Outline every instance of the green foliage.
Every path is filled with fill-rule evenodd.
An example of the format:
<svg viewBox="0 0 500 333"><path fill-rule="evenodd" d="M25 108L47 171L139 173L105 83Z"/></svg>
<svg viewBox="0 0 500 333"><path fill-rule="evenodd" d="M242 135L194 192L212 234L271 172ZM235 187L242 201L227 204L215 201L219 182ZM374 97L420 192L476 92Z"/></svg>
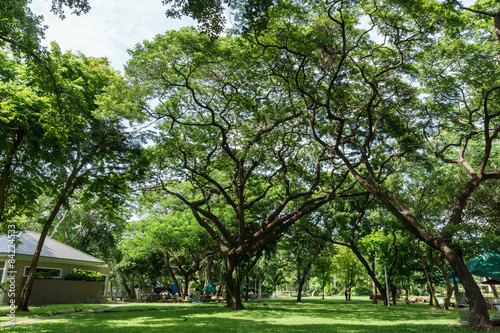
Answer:
<svg viewBox="0 0 500 333"><path fill-rule="evenodd" d="M43 32L46 27L42 25L43 16L38 16L33 14L29 6L32 0L20 0L16 1L2 1L0 4L0 45L7 43L13 49L24 54L31 59L43 50L40 45L40 41L43 37ZM91 9L87 0L52 0L52 6L51 11L62 19L64 19L64 6L73 10L73 14L79 15L87 12Z"/></svg>
<svg viewBox="0 0 500 333"><path fill-rule="evenodd" d="M29 63L5 61L16 77L6 76L0 87L0 102L2 106L0 129L4 138L0 143L2 150L0 157L3 166L0 187L0 220L29 220L32 224L38 218L43 222L58 200L79 189L79 202L98 200L101 205L118 206L124 201L124 194L128 190L126 170L140 159L139 143L133 135L124 135L124 125L119 120L98 116L94 113L98 107L94 102L97 97L116 74L109 68L107 60L88 58L81 54L62 53L57 45L53 43L51 57L51 74Z"/></svg>
<svg viewBox="0 0 500 333"><path fill-rule="evenodd" d="M39 271L35 273L35 278L38 279L52 279L54 278L53 274L58 272L58 270L42 270L44 271Z"/></svg>
<svg viewBox="0 0 500 333"><path fill-rule="evenodd" d="M195 282L190 285L190 288L196 290L201 291L204 286L203 283L199 282Z"/></svg>
<svg viewBox="0 0 500 333"><path fill-rule="evenodd" d="M325 293L333 295L338 295L341 291L337 286L333 285L329 286L328 285L325 289Z"/></svg>
<svg viewBox="0 0 500 333"><path fill-rule="evenodd" d="M121 274L125 276L129 276L133 274L140 276L144 279L149 279L154 282L161 275L166 274L164 267L164 257L162 252L140 249L131 249L123 252L123 256L119 262L115 266L116 270Z"/></svg>
<svg viewBox="0 0 500 333"><path fill-rule="evenodd" d="M270 0L240 1L242 0L231 1L225 0L194 1L183 0L179 1L167 0L163 0L164 5L170 5L166 13L168 17L175 18L180 18L185 15L191 17L199 22L201 30L205 32L213 38L219 36L224 30L227 23L224 11L228 6L234 15L233 20L236 19L239 23L237 27L233 27L234 30L239 30L245 32L258 31L266 27L269 13L269 8L273 5L274 1Z"/></svg>
<svg viewBox="0 0 500 333"><path fill-rule="evenodd" d="M411 290L411 295L414 296L421 296L422 293L417 289L415 288Z"/></svg>
<svg viewBox="0 0 500 333"><path fill-rule="evenodd" d="M354 289L355 294L359 296L367 295L371 295L373 293L372 288L365 286L359 286Z"/></svg>
<svg viewBox="0 0 500 333"><path fill-rule="evenodd" d="M350 249L341 245L333 258L333 262L332 265L334 274L338 276L345 289L350 289L356 287L361 280L364 275L364 269L358 259Z"/></svg>
<svg viewBox="0 0 500 333"><path fill-rule="evenodd" d="M161 229L171 228L170 232L160 232L169 237L159 237L161 245L173 259L180 253L185 261L197 263L188 254L198 246L192 235L185 237L187 232L195 229L194 222L205 230L225 256L235 257L228 261L228 277L236 266L248 261L265 246L280 237L294 222L335 197L330 191L316 191L319 183L329 188L332 183L346 181L345 177L330 174L329 162L321 160L322 151L309 134L301 110L295 104L295 96L282 96L269 74L272 69L260 47L240 37L230 35L213 40L191 28L156 36L155 40L137 45L127 66L127 78L109 87L106 94L99 101L104 115L118 114L136 118L140 121L156 119L157 130L152 139L155 145L146 151L151 163L150 181L153 187L165 193L157 196L169 204L153 206L158 210L149 212L145 219Z"/></svg>
<svg viewBox="0 0 500 333"><path fill-rule="evenodd" d="M101 279L101 275L99 272L89 271L84 271L80 269L73 269L73 270L63 278L66 280L70 280L91 281L98 281Z"/></svg>
<svg viewBox="0 0 500 333"><path fill-rule="evenodd" d="M113 138L122 136L121 117L143 121L154 120L157 126L150 138L154 144L143 152L151 163L149 169L141 158L136 174L146 173L149 178L141 185L166 192L142 212L141 221L132 223L122 247L128 250L121 270L139 273L152 258L145 254L148 248L175 256L179 267L192 265L194 255L213 249L214 242L226 256L237 254L236 262L244 262L282 235L298 219L311 214L306 228L321 229L325 237L354 248L354 244L375 263L390 266L392 281L408 289L418 276L418 260L406 244L414 240L400 230L404 227L433 247L448 246L466 251L465 258L489 241L498 242L498 201L495 179L499 179L499 101L498 44L491 15L469 12L452 1L417 0L345 1L173 1L165 0L169 16L189 15L201 21L209 36L190 29L166 33L133 48L125 79L111 72L104 61L63 53L54 45L49 71L1 56L0 118L2 166L22 171L9 178L0 200L8 203L7 217L12 212L35 215L22 205L40 208L34 202L51 204L68 178L68 167L79 163L72 157L88 152L104 152L87 155L77 180L82 186L82 198L118 193L116 203L122 204L123 177L108 177L127 163L118 152L107 161L105 152L122 150L124 141L98 145L110 130ZM21 36L23 28L33 36L40 36L39 19L24 11L27 1L0 7L4 34L36 43L37 38ZM356 257L341 251L336 258L336 267L346 285L355 286L359 269ZM289 234L290 251L283 257L296 259L299 271L313 260L298 261L303 254L312 259L318 247ZM222 30L224 5L236 10L235 29L245 35L230 34L214 39ZM279 281L285 274L277 275L280 260L256 266L253 275ZM376 196L379 205L364 205L351 194L366 191ZM477 1L473 9L495 14L498 5L492 0ZM319 256L313 274L328 272L330 264L327 257ZM349 198L320 211L319 206L347 193ZM65 4L87 6L86 2L58 1ZM31 193L18 190L33 184ZM16 15L27 20L12 20Z"/></svg>

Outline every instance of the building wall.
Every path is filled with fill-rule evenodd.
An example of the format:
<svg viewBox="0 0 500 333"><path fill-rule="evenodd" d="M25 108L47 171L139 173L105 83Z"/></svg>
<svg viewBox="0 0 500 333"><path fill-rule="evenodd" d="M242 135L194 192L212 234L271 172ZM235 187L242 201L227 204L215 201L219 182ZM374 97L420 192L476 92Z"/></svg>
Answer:
<svg viewBox="0 0 500 333"><path fill-rule="evenodd" d="M55 303L68 303L68 295L64 296L70 285L70 284L64 282L74 282L69 280L64 280L64 277L74 269L86 270L99 272L106 277L106 282L95 282L100 284L101 295L103 294L104 288L107 284L110 272L109 267L86 265L81 265L76 262L73 264L68 263L48 262L40 258L38 265L38 268L42 268L61 269L61 278L48 279L45 281L53 281L53 283L47 283L47 286L50 285L50 290L44 291L44 285L38 281L44 281L44 279L36 279L33 288L33 294L37 293L42 293L35 300L32 296L30 299L30 305L45 304L52 304L50 303L34 303L38 300L43 300L43 293L54 293L54 291L56 295L61 294L60 300L51 296L49 299ZM16 304L19 302L20 292L25 280L24 271L26 266L30 266L32 260L24 260L18 259L15 263L15 270L9 273L9 276L15 276L15 296ZM10 285L7 288L7 292L2 298L4 304L10 303L9 291ZM55 290L53 286L57 282L61 282L61 288ZM0 264L3 269L4 266L4 261L1 261ZM84 300L75 303L88 302ZM38 284L39 289L35 292ZM88 283L92 281L84 281ZM97 302L101 302L100 298Z"/></svg>
<svg viewBox="0 0 500 333"><path fill-rule="evenodd" d="M30 299L30 305L53 304L95 303L100 303L102 300L104 282L100 281L84 281L66 280L44 279L37 279L34 281L33 290Z"/></svg>

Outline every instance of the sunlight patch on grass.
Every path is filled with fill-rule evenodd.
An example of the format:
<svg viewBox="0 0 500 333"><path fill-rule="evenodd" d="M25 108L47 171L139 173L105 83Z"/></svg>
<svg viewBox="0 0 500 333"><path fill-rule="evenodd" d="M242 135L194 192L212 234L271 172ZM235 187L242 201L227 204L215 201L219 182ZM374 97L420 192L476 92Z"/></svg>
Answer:
<svg viewBox="0 0 500 333"><path fill-rule="evenodd" d="M56 315L58 314L73 313L85 311L90 311L102 309L109 307L114 304L110 303L102 303L98 304L58 304L38 306L30 306L28 312L16 312L16 321L32 318L36 318ZM0 307L0 324L10 321L10 317L6 316L9 311L8 306L2 304Z"/></svg>
<svg viewBox="0 0 500 333"><path fill-rule="evenodd" d="M349 303L339 298L329 298L324 300L308 297L303 304L297 304L294 299L283 299L249 302L245 304L246 309L239 311L228 310L224 304L171 304L159 303L137 304L124 304L108 312L100 313L79 314L23 324L13 327L4 328L4 332L61 332L80 333L101 332L112 333L135 332L200 332L204 333L213 332L245 333L262 332L266 333L295 332L307 333L312 332L356 333L375 332L399 333L404 332L415 333L419 332L432 333L457 333L456 329L448 326L458 324L458 314L455 309L447 311L429 309L427 304L399 304L389 311L381 304L373 305L364 298ZM460 333L473 332L470 330L460 330Z"/></svg>

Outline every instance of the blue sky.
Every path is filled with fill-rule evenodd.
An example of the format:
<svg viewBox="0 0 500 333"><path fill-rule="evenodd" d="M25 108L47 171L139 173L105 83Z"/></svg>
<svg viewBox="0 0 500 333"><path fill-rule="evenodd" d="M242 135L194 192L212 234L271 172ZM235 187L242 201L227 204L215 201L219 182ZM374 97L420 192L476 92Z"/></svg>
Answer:
<svg viewBox="0 0 500 333"><path fill-rule="evenodd" d="M125 64L129 58L127 50L146 39L150 40L157 34L173 29L197 24L189 18L179 20L167 19L165 15L166 7L162 5L161 0L88 0L92 8L89 13L80 16L72 15L68 10L64 21L50 12L51 1L41 0L33 0L31 9L34 13L44 16L44 22L48 27L43 45L48 46L52 40L58 42L62 50L80 51L88 56L97 57L107 57L110 61L113 68L122 71Z"/></svg>

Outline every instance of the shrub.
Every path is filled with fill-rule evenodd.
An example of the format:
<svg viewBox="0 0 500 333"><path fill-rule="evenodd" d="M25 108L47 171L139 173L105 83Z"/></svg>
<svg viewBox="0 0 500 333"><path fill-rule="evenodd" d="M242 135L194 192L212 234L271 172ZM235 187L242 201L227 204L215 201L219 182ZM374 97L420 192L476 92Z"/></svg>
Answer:
<svg viewBox="0 0 500 333"><path fill-rule="evenodd" d="M414 288L413 290L412 288L411 295L414 296L421 296L421 293L418 289Z"/></svg>
<svg viewBox="0 0 500 333"><path fill-rule="evenodd" d="M364 295L371 295L372 293L372 289L369 287L364 286L360 286L360 287L355 288L355 294L359 296Z"/></svg>
<svg viewBox="0 0 500 333"><path fill-rule="evenodd" d="M331 288L327 286L326 290L324 291L329 295L336 295L340 292L339 291L338 287L334 286L331 286Z"/></svg>
<svg viewBox="0 0 500 333"><path fill-rule="evenodd" d="M54 277L54 273L55 273L59 272L56 270L42 270L44 271L39 271L35 273L35 279L53 279Z"/></svg>
<svg viewBox="0 0 500 333"><path fill-rule="evenodd" d="M203 283L197 282L193 282L190 286L190 288L195 290L200 291L202 290L204 286Z"/></svg>
<svg viewBox="0 0 500 333"><path fill-rule="evenodd" d="M89 271L83 271L79 269L73 269L71 273L65 276L64 280L70 280L91 281L99 281L101 278L101 274L97 272Z"/></svg>

